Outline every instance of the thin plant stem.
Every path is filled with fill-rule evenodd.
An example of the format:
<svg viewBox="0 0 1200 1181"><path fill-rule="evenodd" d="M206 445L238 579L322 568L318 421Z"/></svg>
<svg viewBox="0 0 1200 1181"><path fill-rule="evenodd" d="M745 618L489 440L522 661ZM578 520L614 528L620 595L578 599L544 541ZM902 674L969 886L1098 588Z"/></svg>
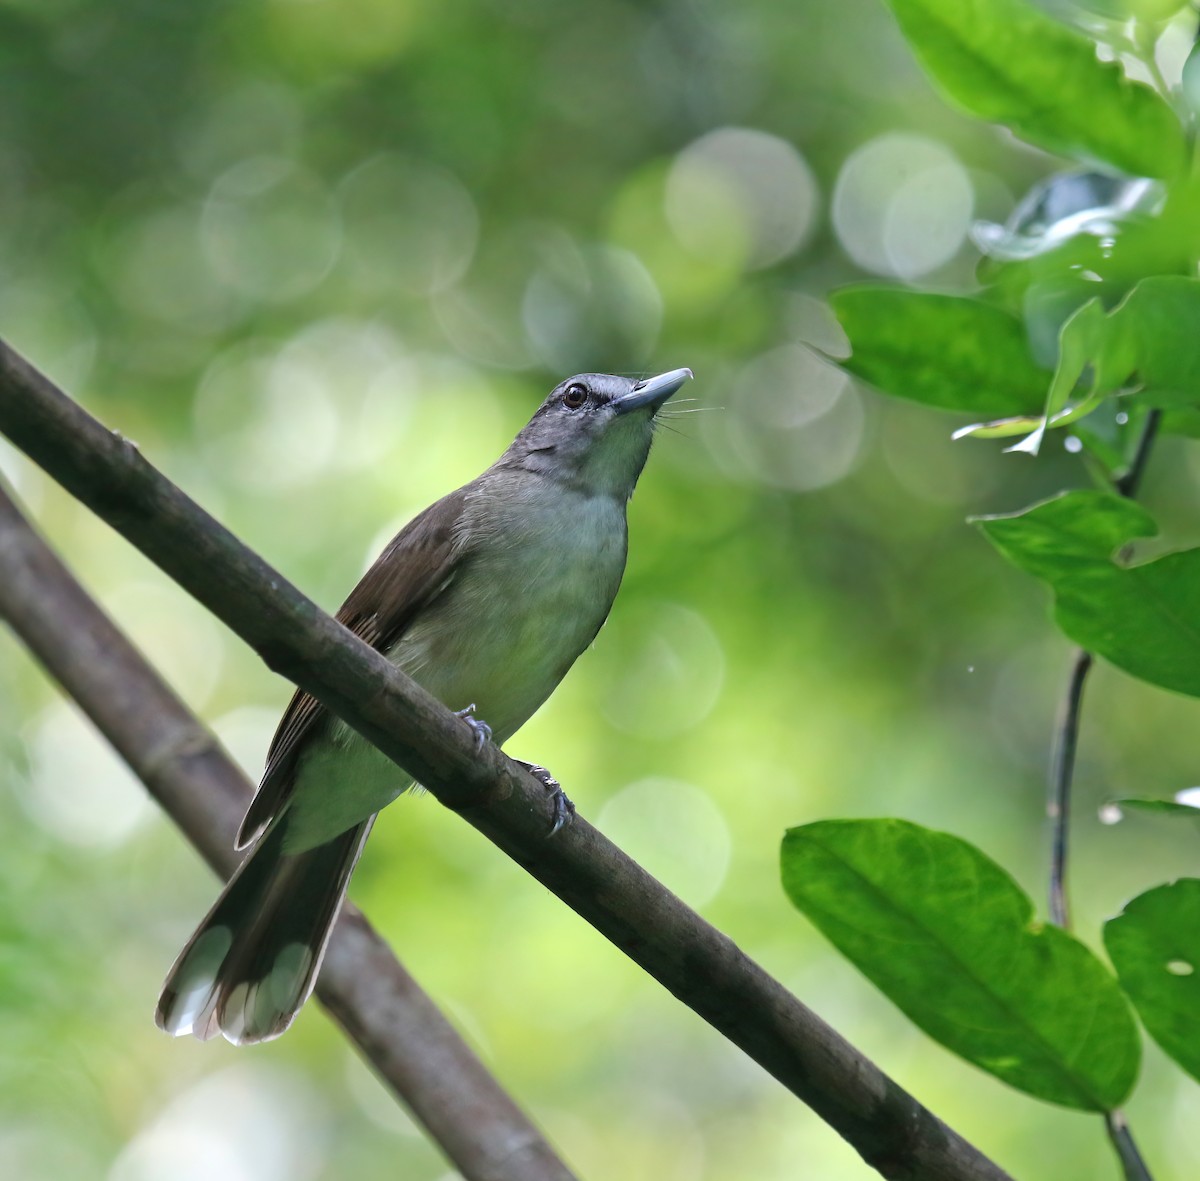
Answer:
<svg viewBox="0 0 1200 1181"><path fill-rule="evenodd" d="M1066 884L1069 849L1070 794L1073 783L1083 692L1093 661L1092 654L1079 648L1075 654L1058 720L1051 758L1048 786L1047 812L1051 827L1051 851L1049 885L1049 912L1052 923L1064 929L1069 929L1070 923ZM1128 466L1112 483L1113 490L1122 497L1132 499L1139 491L1161 423L1162 410L1152 409L1148 414Z"/></svg>
<svg viewBox="0 0 1200 1181"><path fill-rule="evenodd" d="M1148 463L1149 457L1161 426L1162 416L1162 409L1155 408L1149 411L1135 449L1134 454L1126 471L1114 481L1114 490L1123 497L1132 499L1137 495Z"/></svg>
<svg viewBox="0 0 1200 1181"><path fill-rule="evenodd" d="M1051 852L1049 882L1049 917L1056 926L1068 930L1070 926L1070 913L1066 887L1070 801L1084 687L1093 662L1093 654L1081 648L1076 651L1057 726L1056 739L1052 753L1047 810L1051 828Z"/></svg>
<svg viewBox="0 0 1200 1181"><path fill-rule="evenodd" d="M1137 1147L1123 1113L1119 1110L1114 1110L1105 1114L1106 1128L1111 1142L1123 1168L1124 1181L1154 1181Z"/></svg>
<svg viewBox="0 0 1200 1181"><path fill-rule="evenodd" d="M1094 661L1092 653L1079 647L1075 653L1056 728L1048 779L1047 812L1051 826L1049 885L1049 914L1051 922L1065 930L1070 929L1070 913L1067 894L1070 807L1084 688ZM1149 411L1128 466L1124 472L1112 481L1113 490L1122 497L1132 499L1138 492L1161 424L1162 412L1157 408ZM1152 1181L1122 1111L1115 1109L1105 1114L1107 1132L1122 1166L1125 1181Z"/></svg>

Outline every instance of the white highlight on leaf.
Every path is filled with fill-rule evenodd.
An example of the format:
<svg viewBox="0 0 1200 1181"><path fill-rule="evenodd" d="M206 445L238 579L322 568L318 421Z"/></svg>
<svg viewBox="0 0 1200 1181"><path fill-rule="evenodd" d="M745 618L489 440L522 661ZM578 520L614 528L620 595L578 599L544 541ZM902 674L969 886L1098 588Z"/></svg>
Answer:
<svg viewBox="0 0 1200 1181"><path fill-rule="evenodd" d="M1200 809L1200 786L1196 786L1180 790L1179 792L1175 793L1174 800L1176 803L1190 807Z"/></svg>

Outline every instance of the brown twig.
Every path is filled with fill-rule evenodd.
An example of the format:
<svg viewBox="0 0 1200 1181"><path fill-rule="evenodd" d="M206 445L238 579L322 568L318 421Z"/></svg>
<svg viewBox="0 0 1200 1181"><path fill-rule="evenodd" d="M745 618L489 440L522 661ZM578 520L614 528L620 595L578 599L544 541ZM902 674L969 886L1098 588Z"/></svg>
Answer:
<svg viewBox="0 0 1200 1181"><path fill-rule="evenodd" d="M88 595L29 524L0 485L0 615L105 736L219 875L228 876L237 864L232 841L252 788L230 757ZM356 909L347 905L338 923L319 979L318 997L390 1088L404 1102L465 1177L475 1181L571 1181L572 1174Z"/></svg>
<svg viewBox="0 0 1200 1181"><path fill-rule="evenodd" d="M542 785L491 745L477 755L472 734L455 715L312 603L154 469L130 443L104 428L13 351L0 344L0 430L86 505L92 508L254 648L271 667L311 693L465 818L677 996L813 1108L885 1177L915 1181L999 1181L1007 1174L904 1091L737 948L579 817L554 839L546 839L552 805Z"/></svg>

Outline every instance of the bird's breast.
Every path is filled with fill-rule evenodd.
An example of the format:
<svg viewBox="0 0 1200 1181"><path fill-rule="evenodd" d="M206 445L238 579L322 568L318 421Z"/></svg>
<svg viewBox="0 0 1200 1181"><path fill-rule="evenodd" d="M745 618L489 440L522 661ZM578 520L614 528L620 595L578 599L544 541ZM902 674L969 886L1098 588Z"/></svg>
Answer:
<svg viewBox="0 0 1200 1181"><path fill-rule="evenodd" d="M604 622L619 586L627 555L624 504L609 496L589 496L553 487L553 495L529 494L515 505L505 497L503 511L485 503L466 525L466 553L450 582L434 602L423 611L389 654L392 660L452 709L476 703L478 716L491 725L497 741L504 741L543 703Z"/></svg>

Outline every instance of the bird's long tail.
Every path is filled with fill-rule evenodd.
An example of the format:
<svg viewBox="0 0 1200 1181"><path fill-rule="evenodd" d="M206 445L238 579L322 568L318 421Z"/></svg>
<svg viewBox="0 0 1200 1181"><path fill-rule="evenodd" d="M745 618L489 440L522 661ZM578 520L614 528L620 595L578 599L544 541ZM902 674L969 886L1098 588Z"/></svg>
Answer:
<svg viewBox="0 0 1200 1181"><path fill-rule="evenodd" d="M314 848L295 853L284 852L287 813L283 814L258 841L180 954L164 982L156 1013L158 1027L176 1036L190 1033L205 1041L219 1032L233 1044L249 1044L274 1038L286 1030L310 994L338 911L374 817Z"/></svg>

